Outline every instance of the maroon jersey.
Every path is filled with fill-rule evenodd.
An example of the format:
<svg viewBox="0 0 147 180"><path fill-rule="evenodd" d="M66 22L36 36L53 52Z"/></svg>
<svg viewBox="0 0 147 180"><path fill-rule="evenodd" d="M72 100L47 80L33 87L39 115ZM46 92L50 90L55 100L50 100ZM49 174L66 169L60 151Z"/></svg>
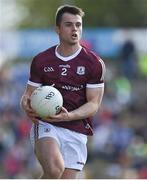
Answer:
<svg viewBox="0 0 147 180"><path fill-rule="evenodd" d="M30 77L28 83L29 84L37 87L43 85L51 85L55 84L55 88L59 90L63 96L64 103L63 106L69 111L75 110L87 102L86 97L86 88L90 88L103 87L104 85L103 79L104 71L104 64L102 60L92 52L86 48L82 47L74 54L68 57L64 57L58 54L56 45L41 53L34 57L31 66L30 73ZM86 118L81 120L61 122L56 122L50 123L54 125L62 127L82 133L88 135L93 135L92 128L92 123L90 118Z"/></svg>

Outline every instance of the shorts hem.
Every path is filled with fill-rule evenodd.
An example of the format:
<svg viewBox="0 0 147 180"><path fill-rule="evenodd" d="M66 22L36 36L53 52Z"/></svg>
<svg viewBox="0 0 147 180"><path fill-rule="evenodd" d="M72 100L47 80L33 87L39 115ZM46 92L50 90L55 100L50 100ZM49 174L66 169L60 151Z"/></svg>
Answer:
<svg viewBox="0 0 147 180"><path fill-rule="evenodd" d="M82 166L76 166L78 167L65 165L65 168L70 169L78 170L79 171L83 171L81 170L85 167L84 166L80 167Z"/></svg>
<svg viewBox="0 0 147 180"><path fill-rule="evenodd" d="M56 140L59 146L60 146L60 144L59 140L55 137L51 135L45 135L47 136L43 135L45 136L40 136L39 135L38 140L44 138L50 138L50 137Z"/></svg>

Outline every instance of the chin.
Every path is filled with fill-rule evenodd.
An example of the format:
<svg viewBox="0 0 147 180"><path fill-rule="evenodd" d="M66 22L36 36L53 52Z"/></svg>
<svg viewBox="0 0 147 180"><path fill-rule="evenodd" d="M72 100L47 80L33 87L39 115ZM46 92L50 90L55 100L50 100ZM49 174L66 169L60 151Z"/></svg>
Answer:
<svg viewBox="0 0 147 180"><path fill-rule="evenodd" d="M79 43L79 40L75 40L77 41L70 41L69 44L71 45L75 45Z"/></svg>
<svg viewBox="0 0 147 180"><path fill-rule="evenodd" d="M69 45L73 46L78 44L78 42L74 43L69 43Z"/></svg>

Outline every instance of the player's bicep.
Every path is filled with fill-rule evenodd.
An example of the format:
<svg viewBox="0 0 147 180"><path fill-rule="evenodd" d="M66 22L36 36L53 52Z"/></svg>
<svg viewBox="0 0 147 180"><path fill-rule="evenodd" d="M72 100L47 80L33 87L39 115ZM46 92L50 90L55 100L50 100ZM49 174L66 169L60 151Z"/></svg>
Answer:
<svg viewBox="0 0 147 180"><path fill-rule="evenodd" d="M104 93L104 87L99 87L97 88L86 88L86 93L87 101L90 102L90 101L97 104L101 103L102 98Z"/></svg>

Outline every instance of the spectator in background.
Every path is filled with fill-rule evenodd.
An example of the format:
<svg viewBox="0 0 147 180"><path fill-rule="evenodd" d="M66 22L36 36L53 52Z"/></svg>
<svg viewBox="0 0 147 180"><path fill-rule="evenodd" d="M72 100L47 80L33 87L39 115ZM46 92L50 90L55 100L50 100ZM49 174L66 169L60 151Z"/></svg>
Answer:
<svg viewBox="0 0 147 180"><path fill-rule="evenodd" d="M123 75L130 79L136 78L137 76L138 71L137 68L137 54L136 49L134 44L131 40L127 40L123 45L122 47L121 54L122 67L122 71Z"/></svg>

